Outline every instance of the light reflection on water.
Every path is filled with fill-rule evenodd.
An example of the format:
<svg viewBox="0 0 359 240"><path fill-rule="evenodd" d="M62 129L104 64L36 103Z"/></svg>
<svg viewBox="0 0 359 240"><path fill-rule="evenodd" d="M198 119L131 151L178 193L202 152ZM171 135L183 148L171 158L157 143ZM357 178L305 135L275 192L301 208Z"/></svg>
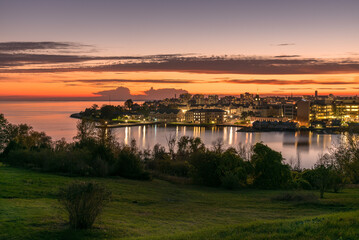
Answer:
<svg viewBox="0 0 359 240"><path fill-rule="evenodd" d="M325 153L332 144L339 141L341 135L320 134L309 132L258 132L254 133L236 132L236 127L223 128L215 127L210 128L183 126L170 126L162 127L155 125L153 126L140 126L114 129L114 133L118 141L129 144L132 139L135 139L140 148L151 148L158 143L167 147L167 139L171 136L178 138L182 136L200 137L208 147L211 147L212 143L219 139L222 139L226 147L230 146L237 147L239 143L246 144L252 144L263 141L266 144L277 151L280 151L287 160L296 160L299 153L303 167L311 167L317 159L319 154ZM25 123L32 125L36 131L43 131L57 140L64 136L67 141L72 141L72 137L76 135L76 124L77 120L69 117L70 114L81 111L95 103L100 106L108 102L0 102L0 113L4 113L6 118L11 122L16 124ZM115 105L122 105L124 102L114 102Z"/></svg>
<svg viewBox="0 0 359 240"><path fill-rule="evenodd" d="M303 167L311 167L315 162L319 155L326 153L333 144L338 143L340 139L340 135L323 134L319 134L311 132L255 132L251 133L247 132L236 132L237 127L211 127L207 128L203 127L177 126L140 126L120 128L114 129L113 132L117 140L124 139L124 143L128 144L130 140L135 139L140 149L152 148L157 142L163 146L167 147L167 141L171 135L177 138L182 136L199 137L203 140L207 147L212 147L213 143L219 139L223 141L225 147L231 146L237 148L240 144L254 144L262 141L269 146L274 149L281 152L288 162L291 160L296 161L299 154Z"/></svg>

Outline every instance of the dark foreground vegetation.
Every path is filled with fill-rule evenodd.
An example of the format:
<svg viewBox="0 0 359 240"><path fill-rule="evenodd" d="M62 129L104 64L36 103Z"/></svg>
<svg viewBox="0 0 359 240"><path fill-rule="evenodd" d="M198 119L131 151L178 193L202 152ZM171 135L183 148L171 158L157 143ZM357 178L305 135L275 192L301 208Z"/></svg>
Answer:
<svg viewBox="0 0 359 240"><path fill-rule="evenodd" d="M310 232L322 231L332 234L326 239L338 239L342 236L352 239L359 234L355 224L342 226L344 221L351 222L359 216L357 212L359 192L355 189L343 189L349 184L356 186L359 182L359 148L357 136L348 134L342 144L332 148L329 154L320 157L313 169L301 169L299 161L291 166L284 163L282 155L262 143L251 146L224 149L220 140L207 148L199 138L182 137L178 139L169 136L167 148L156 144L153 149L139 150L133 140L130 145L120 144L114 140L110 129L96 128L94 122L83 120L78 123L78 133L72 144L62 140L53 142L45 133L37 132L25 124L15 125L9 123L0 114L0 139L1 181L2 186L0 212L8 231L0 228L5 238L51 239L77 237L97 238L150 237L181 239L199 239L212 237L212 239L235 239L253 234L247 239L285 239L291 237L295 239L306 239ZM74 232L65 225L64 216L69 219L69 226L75 229L89 228L95 223L95 229ZM325 229L332 224L337 224L347 230L345 234L339 229ZM340 211L352 211L346 214L324 215L317 218L310 217ZM264 220L292 218L296 220L275 220L279 222L265 222ZM96 218L103 210L103 214L96 225ZM257 220L255 224L237 224ZM112 201L106 207L112 191ZM23 170L12 167L31 169L36 171ZM28 231L28 235L17 234ZM45 173L57 173L52 176ZM29 206L28 212L23 210Z"/></svg>

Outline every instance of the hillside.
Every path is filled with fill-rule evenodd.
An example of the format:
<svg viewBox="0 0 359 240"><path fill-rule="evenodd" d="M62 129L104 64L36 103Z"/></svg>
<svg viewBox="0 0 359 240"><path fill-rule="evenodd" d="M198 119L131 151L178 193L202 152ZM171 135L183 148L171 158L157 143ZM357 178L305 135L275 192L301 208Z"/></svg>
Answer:
<svg viewBox="0 0 359 240"><path fill-rule="evenodd" d="M57 188L75 180L91 180L87 178L77 178L40 173L32 171L0 166L0 239L138 239L290 239L357 239L359 235L359 211L359 189L346 189L341 193L326 193L325 199L307 202L290 202L271 200L287 191L243 190L231 191L197 186L177 185L156 179L152 181L138 181L119 178L90 178L106 185L113 193L112 201L106 208L102 216L95 224L95 228L91 230L75 231L69 229L66 223L66 215L61 209L56 198ZM314 233L318 238L313 238Z"/></svg>

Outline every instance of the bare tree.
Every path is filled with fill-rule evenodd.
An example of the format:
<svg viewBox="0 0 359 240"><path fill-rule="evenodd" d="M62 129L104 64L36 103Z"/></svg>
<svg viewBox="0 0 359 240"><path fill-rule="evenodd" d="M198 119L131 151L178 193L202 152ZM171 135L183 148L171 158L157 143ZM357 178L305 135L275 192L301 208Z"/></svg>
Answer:
<svg viewBox="0 0 359 240"><path fill-rule="evenodd" d="M290 164L293 170L300 172L302 170L301 167L301 158L300 153L298 150L296 155L297 157L296 162L294 165L294 161L292 157L291 160L292 162Z"/></svg>
<svg viewBox="0 0 359 240"><path fill-rule="evenodd" d="M170 135L168 139L166 136L166 139L170 155L172 160L175 160L175 151L176 141L176 137L172 135Z"/></svg>
<svg viewBox="0 0 359 240"><path fill-rule="evenodd" d="M238 145L237 150L238 154L243 160L250 161L253 154L253 145L247 144L242 144L241 141Z"/></svg>
<svg viewBox="0 0 359 240"><path fill-rule="evenodd" d="M220 138L217 139L217 140L212 143L213 152L214 151L218 153L222 153L224 151L223 146L224 144L222 139Z"/></svg>

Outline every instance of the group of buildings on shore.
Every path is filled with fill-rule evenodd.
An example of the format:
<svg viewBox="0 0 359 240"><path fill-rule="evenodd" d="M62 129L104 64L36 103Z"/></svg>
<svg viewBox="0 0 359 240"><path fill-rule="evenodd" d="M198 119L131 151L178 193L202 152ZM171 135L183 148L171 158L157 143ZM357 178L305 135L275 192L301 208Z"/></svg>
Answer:
<svg viewBox="0 0 359 240"><path fill-rule="evenodd" d="M302 126L308 126L314 123L319 123L329 125L336 125L344 123L359 123L359 100L358 96L342 97L331 95L318 95L317 90L314 95L307 95L300 97L286 97L274 96L262 97L248 93L241 94L240 97L228 96L220 98L216 95L205 96L201 94L192 95L187 93L181 95L177 98L166 99L157 101L151 101L144 103L158 110L152 111L149 116L151 120L155 121L197 123L202 124L215 124L234 123L246 121L254 122L256 121L265 122L284 122L291 121L296 122ZM156 107L161 105L161 109Z"/></svg>

